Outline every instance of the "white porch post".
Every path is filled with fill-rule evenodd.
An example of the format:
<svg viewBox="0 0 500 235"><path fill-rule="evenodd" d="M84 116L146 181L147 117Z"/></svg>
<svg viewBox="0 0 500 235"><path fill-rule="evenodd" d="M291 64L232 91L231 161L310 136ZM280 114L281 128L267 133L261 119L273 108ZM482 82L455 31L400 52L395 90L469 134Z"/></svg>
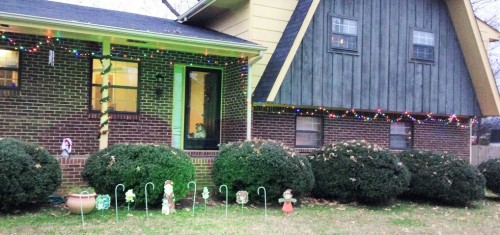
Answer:
<svg viewBox="0 0 500 235"><path fill-rule="evenodd" d="M246 114L247 116L246 121L247 119L246 128L246 140L251 140L252 118L252 65L253 65L263 57L263 51L260 51L258 56L249 59L248 63L247 84L247 104L246 109L247 113Z"/></svg>
<svg viewBox="0 0 500 235"><path fill-rule="evenodd" d="M102 43L102 52L103 56L102 61L102 69L101 76L102 74L101 101L101 105L100 130L100 137L99 148L100 150L104 149L108 147L108 143L109 125L108 127L109 119L109 93L108 89L109 83L109 77L108 73L111 65L110 54L111 48L109 39L105 38Z"/></svg>

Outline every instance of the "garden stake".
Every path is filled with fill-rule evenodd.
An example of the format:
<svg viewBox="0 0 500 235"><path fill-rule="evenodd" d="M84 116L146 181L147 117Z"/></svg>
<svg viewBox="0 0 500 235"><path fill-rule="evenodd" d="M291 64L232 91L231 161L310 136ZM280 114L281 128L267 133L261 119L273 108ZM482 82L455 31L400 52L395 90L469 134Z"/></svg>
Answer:
<svg viewBox="0 0 500 235"><path fill-rule="evenodd" d="M265 208L265 217L267 217L267 198L266 191L265 187L259 187L257 191L258 191L258 195L260 195L259 191L261 190L259 189L263 189L264 191Z"/></svg>
<svg viewBox="0 0 500 235"><path fill-rule="evenodd" d="M193 212L192 213L194 217L195 210L196 194L196 182L194 181L190 181L187 186L189 190L189 187L192 182L194 184L194 188L193 203L193 210L192 208Z"/></svg>
<svg viewBox="0 0 500 235"><path fill-rule="evenodd" d="M227 185L223 185L225 184L221 185L220 184L219 191L221 194L222 192L222 187L225 187L226 198L225 205L226 203L225 211L226 220L227 218L228 201L228 189Z"/></svg>
<svg viewBox="0 0 500 235"><path fill-rule="evenodd" d="M115 191L115 204L116 218L116 222L118 222L118 213L117 198L117 188L120 186L122 186L123 190L122 191L126 190L125 189L125 186L122 184L118 184L117 186L116 184Z"/></svg>
<svg viewBox="0 0 500 235"><path fill-rule="evenodd" d="M84 191L80 192L80 197L81 212L82 224L82 228L85 228L84 225L83 207L82 197L81 195L83 194L87 194L87 195L90 193L87 191ZM88 199L89 196L87 196Z"/></svg>
<svg viewBox="0 0 500 235"><path fill-rule="evenodd" d="M148 185L152 185L154 191L154 183L150 182L148 182L145 186L145 199L146 209L146 213L147 219L149 215L148 212L148 208L147 197L148 199L147 194L147 187Z"/></svg>

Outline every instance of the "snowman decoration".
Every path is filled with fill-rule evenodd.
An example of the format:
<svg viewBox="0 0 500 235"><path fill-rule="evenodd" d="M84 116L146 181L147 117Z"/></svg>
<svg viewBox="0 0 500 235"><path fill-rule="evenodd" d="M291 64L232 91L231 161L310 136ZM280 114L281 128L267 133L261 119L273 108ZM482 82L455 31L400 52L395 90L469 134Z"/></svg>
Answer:
<svg viewBox="0 0 500 235"><path fill-rule="evenodd" d="M171 180L167 180L164 185L164 197L162 200L162 214L169 215L175 212L175 200L173 190L173 183Z"/></svg>
<svg viewBox="0 0 500 235"><path fill-rule="evenodd" d="M72 151L72 142L70 138L65 138L62 143L61 146L61 157L67 159L69 159Z"/></svg>

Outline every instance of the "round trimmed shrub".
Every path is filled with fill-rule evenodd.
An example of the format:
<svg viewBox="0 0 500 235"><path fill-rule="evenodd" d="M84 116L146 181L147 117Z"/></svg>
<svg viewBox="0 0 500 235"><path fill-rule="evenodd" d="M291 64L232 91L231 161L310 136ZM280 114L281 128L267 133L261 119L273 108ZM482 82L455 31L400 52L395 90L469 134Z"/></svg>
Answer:
<svg viewBox="0 0 500 235"><path fill-rule="evenodd" d="M31 205L35 203L46 202L49 195L53 193L61 184L62 180L61 175L61 169L56 159L46 150L40 146L11 138L0 139L0 170L0 182L2 182L0 189L0 211L23 208Z"/></svg>
<svg viewBox="0 0 500 235"><path fill-rule="evenodd" d="M376 145L370 144L364 141L357 141L353 140L329 144L314 152L309 156L316 182L311 193L316 197L330 199L336 199L342 202L347 202L356 201L366 203L383 203L397 196L406 190L410 180L410 175L406 167L390 152Z"/></svg>
<svg viewBox="0 0 500 235"><path fill-rule="evenodd" d="M456 206L464 206L473 201L478 200L484 197L485 189L485 179L478 169L461 159L449 154L428 152L424 151L411 150L402 152L399 155L402 162L407 166L411 173L411 181L409 190L403 194L411 198L426 199Z"/></svg>
<svg viewBox="0 0 500 235"><path fill-rule="evenodd" d="M310 164L307 158L294 152L292 148L287 147L278 142L270 140L253 140L236 142L223 145L221 151L214 161L213 170L213 177L214 181L217 186L224 184L228 186L229 197L234 197L237 191L244 190L250 192L249 200L255 202L263 200L261 196L257 196L257 189L262 186L266 188L268 202L278 202L278 200L286 189L292 189L292 194L296 197L309 193L314 183L314 178L312 173Z"/></svg>
<svg viewBox="0 0 500 235"><path fill-rule="evenodd" d="M116 184L123 184L127 190L132 189L136 196L134 201L138 205L144 205L145 195L144 187L149 182L154 182L155 188L148 186L148 204L153 205L160 205L163 192L163 185L166 180L171 180L174 184L174 193L176 198L182 198L186 196L188 192L186 185L189 181L194 180L194 167L190 157L183 151L165 146L138 144L117 144L95 153L91 155L87 161L81 174L84 179L100 194L108 194L113 198ZM118 200L124 201L125 195L121 187L118 190Z"/></svg>
<svg viewBox="0 0 500 235"><path fill-rule="evenodd" d="M482 173L486 180L486 188L490 190L495 193L500 195L500 159L491 159L481 163L478 167L479 171Z"/></svg>

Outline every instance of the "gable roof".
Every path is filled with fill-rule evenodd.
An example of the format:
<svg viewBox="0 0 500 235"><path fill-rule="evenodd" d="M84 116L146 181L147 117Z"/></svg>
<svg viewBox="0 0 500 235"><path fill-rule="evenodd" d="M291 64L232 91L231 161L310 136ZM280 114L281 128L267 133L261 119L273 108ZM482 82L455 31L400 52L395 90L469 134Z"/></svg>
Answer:
<svg viewBox="0 0 500 235"><path fill-rule="evenodd" d="M69 34L88 33L98 34L100 36L107 36L120 35L134 37L135 40L141 40L144 36L151 37L150 40L168 40L186 44L192 41L202 44L224 46L230 46L243 49L256 50L264 50L265 48L255 43L222 33L207 29L180 24L172 20L136 14L124 12L102 9L42 0L2 0L0 3L0 23L14 26L4 30L16 30L15 26L20 26L26 28L46 28L63 31Z"/></svg>
<svg viewBox="0 0 500 235"><path fill-rule="evenodd" d="M466 64L472 79L472 81L481 110L483 115L500 115L500 97L493 74L486 50L484 46L476 19L473 12L471 4L469 0L448 0L446 3L448 7L452 21L456 31L460 45L464 55Z"/></svg>
<svg viewBox="0 0 500 235"><path fill-rule="evenodd" d="M288 23L275 51L272 56L254 92L253 98L253 102L264 102L268 101L269 96L275 96L279 88L294 57L300 43L319 3L319 0L301 0L298 3Z"/></svg>
<svg viewBox="0 0 500 235"><path fill-rule="evenodd" d="M500 99L487 55L482 42L477 23L469 0L447 0L446 3L461 46L477 97L483 115L500 115ZM296 45L301 43L303 34L297 33L297 29L293 27L294 22L303 20L302 28L307 28L311 20L304 20L305 5L311 2L311 0L301 0L297 6L296 13L294 12L290 21L291 26L286 29L276 51L270 61L254 93L253 102L273 102L296 52L292 45ZM309 7L306 14L314 13L316 7ZM289 43L291 39L294 43Z"/></svg>

